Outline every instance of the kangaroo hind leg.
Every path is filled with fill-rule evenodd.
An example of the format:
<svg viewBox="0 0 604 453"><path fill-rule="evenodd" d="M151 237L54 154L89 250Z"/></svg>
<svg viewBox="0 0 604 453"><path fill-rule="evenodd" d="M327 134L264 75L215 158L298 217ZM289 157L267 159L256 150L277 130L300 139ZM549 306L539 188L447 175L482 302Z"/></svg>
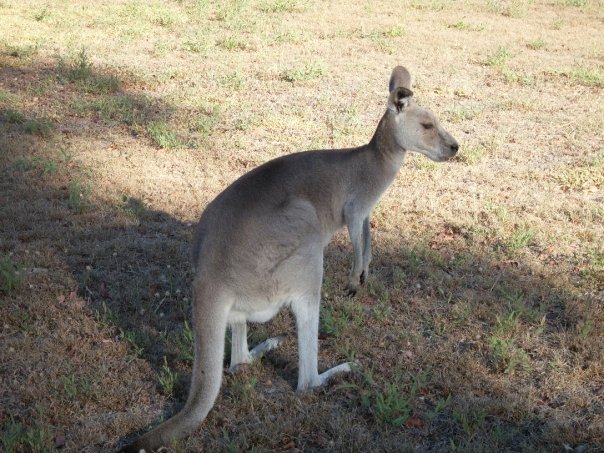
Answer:
<svg viewBox="0 0 604 453"><path fill-rule="evenodd" d="M321 270L316 281L314 282L315 288L303 296L293 301L291 307L296 319L298 342L299 366L297 391L302 392L325 385L337 374L344 372L350 372L352 369L352 363L344 363L330 369L320 374L318 372L318 335L320 308L320 294L322 275L322 259L321 264L317 269Z"/></svg>

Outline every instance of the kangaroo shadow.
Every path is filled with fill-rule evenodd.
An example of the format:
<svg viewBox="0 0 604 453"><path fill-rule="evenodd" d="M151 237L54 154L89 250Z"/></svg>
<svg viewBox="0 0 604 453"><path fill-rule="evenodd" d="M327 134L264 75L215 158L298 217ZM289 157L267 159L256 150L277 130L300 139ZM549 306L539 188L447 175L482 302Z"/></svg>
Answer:
<svg viewBox="0 0 604 453"><path fill-rule="evenodd" d="M0 50L0 232L0 257L2 261L2 279L20 276L20 289L9 294L14 303L6 306L6 325L18 332L26 328L23 320L40 319L45 325L53 321L44 319L49 297L52 304L67 298L83 308L99 327L114 336L114 342L128 344L131 357L145 360L157 371L162 369L165 357L177 356L185 362L191 359L191 341L182 333L190 306L190 273L189 246L192 226L168 214L150 208L125 190L121 200L104 199L102 195L93 193L95 175L80 158L79 144L101 142L107 137L127 137L129 141L149 144L148 125L169 120L176 107L160 98L152 98L138 89L139 83L132 75L92 66L82 55L79 62L54 61L36 57L21 57ZM11 387L7 390L16 403L7 411L10 417L27 422L32 408L25 393ZM59 323L60 329L69 329L70 308L64 308L65 316ZM50 392L47 398L54 404L60 394ZM182 382L175 392L181 396L185 390ZM56 335L50 330L42 338L51 339ZM83 380L84 392L93 392ZM34 291L41 291L44 298L36 297Z"/></svg>

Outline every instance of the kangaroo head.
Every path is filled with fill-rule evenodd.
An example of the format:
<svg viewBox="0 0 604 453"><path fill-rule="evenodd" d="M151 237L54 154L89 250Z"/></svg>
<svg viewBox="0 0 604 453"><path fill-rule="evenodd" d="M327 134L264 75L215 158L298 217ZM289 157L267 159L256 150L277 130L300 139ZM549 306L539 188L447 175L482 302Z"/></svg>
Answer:
<svg viewBox="0 0 604 453"><path fill-rule="evenodd" d="M420 153L435 161L443 161L452 157L457 153L459 146L456 140L443 128L430 110L418 106L412 98L413 94L411 90L411 77L408 70L401 66L394 68L389 84L390 94L388 101L388 110L393 117L394 127L394 138L398 146L407 151L412 151Z"/></svg>

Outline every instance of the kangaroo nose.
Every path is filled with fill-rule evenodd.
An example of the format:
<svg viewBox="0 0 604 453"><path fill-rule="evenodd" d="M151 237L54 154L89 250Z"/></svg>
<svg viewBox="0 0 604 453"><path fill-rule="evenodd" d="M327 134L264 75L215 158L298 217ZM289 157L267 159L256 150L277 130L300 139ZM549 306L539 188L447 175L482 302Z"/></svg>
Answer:
<svg viewBox="0 0 604 453"><path fill-rule="evenodd" d="M459 146L457 142L456 142L449 146L451 150L454 154L458 152Z"/></svg>

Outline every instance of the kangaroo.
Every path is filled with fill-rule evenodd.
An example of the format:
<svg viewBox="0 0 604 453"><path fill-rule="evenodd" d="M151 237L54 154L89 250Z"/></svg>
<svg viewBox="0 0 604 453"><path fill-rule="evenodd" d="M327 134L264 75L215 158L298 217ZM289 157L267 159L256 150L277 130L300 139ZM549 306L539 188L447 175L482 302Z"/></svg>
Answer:
<svg viewBox="0 0 604 453"><path fill-rule="evenodd" d="M458 143L439 123L430 111L416 105L412 97L410 73L400 65L393 71L390 80L387 107L370 142L358 148L301 152L276 158L241 176L209 204L201 216L193 241L193 262L195 267L192 314L195 356L188 399L183 409L173 417L122 450L126 452L149 451L170 444L195 430L205 418L214 404L221 387L225 334L228 325L232 332L231 368L250 362L278 345L283 337L269 339L249 351L247 341L247 322L267 322L284 306L289 306L295 315L297 331L299 360L297 390L301 392L325 385L335 374L351 371L351 363L344 363L318 374L318 332L324 249L338 229L346 225L352 242L353 260L347 288L349 294L354 294L367 277L371 254L370 213L380 197L393 181L401 166L407 151L418 152L435 161L446 161L458 152Z"/></svg>

